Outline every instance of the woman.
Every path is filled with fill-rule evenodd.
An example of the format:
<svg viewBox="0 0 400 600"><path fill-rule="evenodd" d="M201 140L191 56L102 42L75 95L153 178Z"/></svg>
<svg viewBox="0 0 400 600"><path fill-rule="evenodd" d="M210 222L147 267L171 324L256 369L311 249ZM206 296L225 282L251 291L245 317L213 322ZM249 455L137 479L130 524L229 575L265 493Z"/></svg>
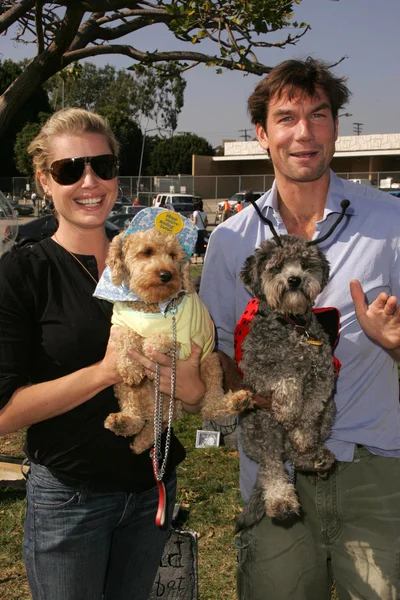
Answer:
<svg viewBox="0 0 400 600"><path fill-rule="evenodd" d="M193 213L191 220L195 224L198 231L198 235L194 253L193 262L196 263L202 263L205 252L205 241L206 230L208 222L207 220L207 216L203 209L203 200L194 200L195 211Z"/></svg>
<svg viewBox="0 0 400 600"><path fill-rule="evenodd" d="M115 352L110 334L111 304L91 297L104 267L109 243L104 224L117 196L118 145L106 122L99 116L81 109L66 109L53 115L30 146L39 191L52 197L60 224L55 235L29 248L7 253L0 261L0 353L2 368L0 375L0 436L28 426L25 449L31 465L27 483L27 508L24 543L24 557L33 599L81 600L124 599L147 600L167 536L176 493L175 467L184 457L184 450L176 438L172 437L165 483L168 501L168 517L164 528L155 526L158 497L149 454L134 455L129 448L130 441L105 429L102 423L108 414L118 409L112 386L121 379L116 368ZM194 346L190 361L178 361L176 394L189 412L196 412L205 388L198 375L199 348ZM155 353L153 361L132 353L146 367L148 376L155 371L155 360L162 364L160 390L169 393L171 371L169 358Z"/></svg>

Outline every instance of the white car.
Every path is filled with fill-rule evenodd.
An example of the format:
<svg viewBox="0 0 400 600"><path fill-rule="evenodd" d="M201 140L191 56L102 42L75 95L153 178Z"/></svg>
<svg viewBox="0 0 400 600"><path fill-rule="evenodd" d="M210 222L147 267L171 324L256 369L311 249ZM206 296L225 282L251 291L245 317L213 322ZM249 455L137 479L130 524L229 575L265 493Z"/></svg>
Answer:
<svg viewBox="0 0 400 600"><path fill-rule="evenodd" d="M244 197L247 192L238 192L231 196L228 201L231 207L231 210L234 209L239 200L241 202L244 209L250 202L244 202ZM261 191L253 191L254 200L258 200L265 192ZM222 212L224 205L225 201L218 202L218 213Z"/></svg>
<svg viewBox="0 0 400 600"><path fill-rule="evenodd" d="M195 196L191 194L175 193L161 193L156 196L154 206L157 207L166 208L166 209L180 213L187 217L191 217L195 209L195 203L197 199L202 199L198 196Z"/></svg>

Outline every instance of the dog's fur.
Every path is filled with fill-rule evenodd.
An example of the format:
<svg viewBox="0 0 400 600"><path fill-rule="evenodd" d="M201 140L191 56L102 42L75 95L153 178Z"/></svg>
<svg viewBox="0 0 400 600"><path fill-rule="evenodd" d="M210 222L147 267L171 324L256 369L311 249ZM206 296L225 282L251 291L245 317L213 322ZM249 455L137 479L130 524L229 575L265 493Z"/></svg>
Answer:
<svg viewBox="0 0 400 600"><path fill-rule="evenodd" d="M187 257L176 236L163 234L153 228L148 230L131 233L124 238L122 233L115 237L110 246L107 263L111 270L112 282L118 286L123 282L142 300L128 303L133 310L148 313L159 313L159 303L174 298L181 289L189 293L193 293L189 271L189 262L184 262ZM130 358L128 352L133 348L145 355L149 355L149 348L169 354L173 346L172 335L157 334L145 339L128 327L119 327L116 332L117 357L117 367L124 381L113 386L119 402L120 412L110 414L105 421L105 427L111 430L118 435L135 436L131 445L133 451L138 454L154 444L154 387L145 374L143 366ZM211 418L227 412L222 385L222 370L216 353L211 353L201 364L200 373L206 387L206 393L202 403L203 418ZM163 411L163 430L168 422L169 402L164 402ZM175 400L174 420L180 416L182 409L180 402Z"/></svg>
<svg viewBox="0 0 400 600"><path fill-rule="evenodd" d="M306 241L294 236L281 236L282 248L273 240L265 241L245 263L240 276L245 288L259 300L259 310L250 325L250 331L243 343L243 356L239 366L244 374L244 381L255 393L272 398L272 410L258 409L243 415L241 422L241 439L244 452L259 464L257 480L252 495L238 519L237 531L250 527L261 520L265 513L272 518L284 519L301 511L295 488L284 469L284 461L289 459L297 470L320 472L326 471L333 465L334 455L322 444L329 434L335 413L335 406L333 401L334 371L331 347L328 337L311 311L316 297L328 283L329 264L317 246L307 246ZM306 336L300 334L283 320L282 315L302 316L308 324L307 329L310 338L323 342L320 346L308 344Z"/></svg>

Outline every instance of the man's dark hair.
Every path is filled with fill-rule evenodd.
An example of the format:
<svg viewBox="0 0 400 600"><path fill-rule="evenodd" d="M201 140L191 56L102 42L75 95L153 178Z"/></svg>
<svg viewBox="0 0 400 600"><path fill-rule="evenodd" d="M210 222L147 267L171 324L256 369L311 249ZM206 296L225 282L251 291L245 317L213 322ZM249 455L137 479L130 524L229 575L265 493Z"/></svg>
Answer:
<svg viewBox="0 0 400 600"><path fill-rule="evenodd" d="M325 93L330 102L333 118L337 117L339 110L349 101L350 93L346 85L346 78L334 77L325 62L308 57L305 61L297 60L288 60L281 63L272 69L268 75L259 82L248 100L248 110L251 120L254 125L260 124L265 129L267 120L269 103L272 98L280 99L285 96L292 101L299 93L311 97L316 96L319 87Z"/></svg>

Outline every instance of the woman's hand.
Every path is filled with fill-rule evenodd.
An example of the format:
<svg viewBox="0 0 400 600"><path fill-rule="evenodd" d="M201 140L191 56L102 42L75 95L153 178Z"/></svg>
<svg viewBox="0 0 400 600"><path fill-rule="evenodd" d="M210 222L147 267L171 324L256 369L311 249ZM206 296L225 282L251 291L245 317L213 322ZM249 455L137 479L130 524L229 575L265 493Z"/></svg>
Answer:
<svg viewBox="0 0 400 600"><path fill-rule="evenodd" d="M110 330L110 335L104 358L98 364L101 379L110 386L123 380L117 368L117 353L116 340L118 336L120 327L114 326Z"/></svg>
<svg viewBox="0 0 400 600"><path fill-rule="evenodd" d="M200 362L202 351L200 347L192 341L191 344L191 353L186 360L177 359L176 364L176 374L175 397L181 401L186 412L195 413L199 412L200 408L200 402L205 393L205 386L200 376ZM151 354L151 358L144 356L135 350L131 350L129 354L133 359L141 364L145 369L146 376L153 381L156 373L156 364L160 364L160 392L170 395L171 389L172 365L172 358L155 350L151 351L149 347L146 348Z"/></svg>

